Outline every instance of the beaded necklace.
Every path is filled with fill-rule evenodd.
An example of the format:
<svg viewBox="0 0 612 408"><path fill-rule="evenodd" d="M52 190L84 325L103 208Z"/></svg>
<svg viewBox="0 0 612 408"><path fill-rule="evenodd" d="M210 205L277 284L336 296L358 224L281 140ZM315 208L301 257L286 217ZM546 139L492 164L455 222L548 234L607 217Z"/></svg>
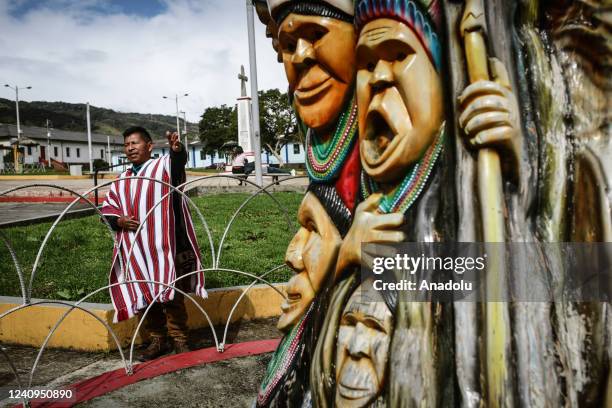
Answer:
<svg viewBox="0 0 612 408"><path fill-rule="evenodd" d="M341 115L333 136L330 142L326 144L320 142L312 130L308 130L306 139L307 153L306 167L311 181L320 182L328 182L336 177L346 158L351 151L357 137L357 106L354 94L347 108Z"/></svg>
<svg viewBox="0 0 612 408"><path fill-rule="evenodd" d="M257 397L257 402L258 406L268 406L269 400L277 385L284 376L294 361L300 345L305 326L313 306L312 303L307 311L301 319L281 341L268 365L264 379Z"/></svg>
<svg viewBox="0 0 612 408"><path fill-rule="evenodd" d="M444 146L445 133L443 124L434 143L431 144L426 152L423 156L412 168L404 178L401 184L393 194L389 195L385 195L381 198L378 209L382 213L405 213L419 197L429 177ZM362 195L364 199L368 197L372 194L380 190L379 185L362 170L361 179L361 185Z"/></svg>

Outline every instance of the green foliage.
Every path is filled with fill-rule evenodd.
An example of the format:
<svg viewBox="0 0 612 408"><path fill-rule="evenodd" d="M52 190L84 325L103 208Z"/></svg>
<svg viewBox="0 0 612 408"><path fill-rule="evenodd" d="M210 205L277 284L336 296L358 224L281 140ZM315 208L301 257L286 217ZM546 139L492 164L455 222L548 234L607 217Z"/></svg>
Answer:
<svg viewBox="0 0 612 408"><path fill-rule="evenodd" d="M293 108L289 103L289 99L286 93L282 93L277 89L271 89L266 91L259 91L260 119L260 124L262 147L269 151L273 150L277 152L287 143L294 141L298 138L298 131L295 114Z"/></svg>
<svg viewBox="0 0 612 408"><path fill-rule="evenodd" d="M46 127L46 119L50 120L54 129L73 131L86 131L86 105L61 102L53 102L37 101L31 102L19 101L21 125L30 126ZM119 134L128 127L137 124L148 129L154 138L163 138L165 131L176 128L176 120L174 116L164 115L116 112L110 109L96 107L90 105L90 114L93 132L107 134ZM14 124L16 119L14 101L0 98L0 123L7 123Z"/></svg>
<svg viewBox="0 0 612 408"><path fill-rule="evenodd" d="M294 111L289 102L288 96L277 89L271 89L264 91L259 91L260 119L261 143L263 149L272 152L277 152L286 144L296 140L302 141L297 125ZM199 127L200 139L205 145L204 149L206 153L210 154L221 147L226 141L236 141L238 137L237 108L224 105L218 107L207 107L201 117Z"/></svg>
<svg viewBox="0 0 612 408"><path fill-rule="evenodd" d="M44 249L33 285L33 297L70 300L77 300L97 289L107 285L113 249L112 235L96 215L84 218L61 221ZM291 223L289 227L283 213L269 197L261 195L250 201L234 222L223 245L220 267L239 270L258 275L284 263L285 251L298 226L295 220L302 193L272 193L287 211ZM201 211L211 231L216 250L223 232L236 209L248 198L249 194L226 194L194 197L195 203ZM37 252L51 224L43 223L31 226L11 228L3 230L15 250L27 280ZM8 250L1 244L0 249L0 295L11 296L21 296L17 275ZM228 272L206 272L206 288L251 284L252 278ZM193 209L192 216L205 267L211 267L211 254L205 229ZM267 276L268 280L275 282L286 282L292 274L286 267ZM110 302L108 290L103 290L87 300L94 302Z"/></svg>
<svg viewBox="0 0 612 408"><path fill-rule="evenodd" d="M101 159L94 159L93 163L94 171L95 169L99 169L101 168L106 167L109 165L105 160Z"/></svg>
<svg viewBox="0 0 612 408"><path fill-rule="evenodd" d="M236 140L238 135L237 114L237 109L226 105L222 105L219 107L208 107L201 116L199 124L199 131L200 139L204 145L203 149L208 155L217 150L226 142L232 140Z"/></svg>

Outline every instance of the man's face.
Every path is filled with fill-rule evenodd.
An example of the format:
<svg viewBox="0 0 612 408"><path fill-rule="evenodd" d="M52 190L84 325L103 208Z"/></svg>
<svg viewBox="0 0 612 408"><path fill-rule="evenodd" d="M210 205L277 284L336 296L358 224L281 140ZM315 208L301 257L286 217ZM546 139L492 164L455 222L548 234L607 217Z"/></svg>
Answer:
<svg viewBox="0 0 612 408"><path fill-rule="evenodd" d="M295 274L288 283L287 290L288 299L281 306L282 312L277 327L281 330L287 330L299 321L321 289L326 279L333 270L341 242L341 238L335 226L322 205L314 194L309 192L305 196L298 211L298 219L301 226L289 245L286 252L286 264L294 270Z"/></svg>
<svg viewBox="0 0 612 408"><path fill-rule="evenodd" d="M359 38L357 48L357 91L359 130L361 161L366 172L375 180L381 182L388 182L396 180L405 175L409 166L419 159L438 134L444 118L443 95L441 80L427 53L415 33L405 24L395 20L383 18L372 21L363 27Z"/></svg>
<svg viewBox="0 0 612 408"><path fill-rule="evenodd" d="M310 129L323 130L335 124L335 120L341 112L354 80L355 70L355 53L356 34L352 24L337 19L314 16L306 16L292 13L284 19L279 28L278 39L290 90L294 97L299 116Z"/></svg>
<svg viewBox="0 0 612 408"><path fill-rule="evenodd" d="M393 327L393 318L391 313L378 292L374 290L362 291L361 285L351 296L343 312L338 333L336 351L336 395L335 400L336 406L351 407L365 407L372 403L381 392L383 387L386 375L387 358Z"/></svg>
<svg viewBox="0 0 612 408"><path fill-rule="evenodd" d="M143 137L138 133L134 133L124 138L124 152L131 163L137 165L141 164L145 162L150 159L153 146L151 142L145 141Z"/></svg>

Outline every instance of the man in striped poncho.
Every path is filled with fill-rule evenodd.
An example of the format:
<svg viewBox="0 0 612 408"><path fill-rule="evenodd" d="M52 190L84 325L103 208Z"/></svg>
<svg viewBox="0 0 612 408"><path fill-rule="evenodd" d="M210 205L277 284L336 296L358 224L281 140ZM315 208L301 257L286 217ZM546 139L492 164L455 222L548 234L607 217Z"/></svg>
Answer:
<svg viewBox="0 0 612 408"><path fill-rule="evenodd" d="M154 359L171 351L167 336L171 336L176 353L188 351L187 340L186 314L183 295L173 287L205 297L204 273L196 273L173 284L175 279L187 273L201 269L200 253L186 200L178 193L173 193L170 185L177 186L185 181L185 166L187 154L176 133L166 133L170 147L170 154L154 159L150 158L153 146L150 134L143 127L131 127L124 132L124 151L132 165L111 187L101 210L117 234L109 280L111 285L128 281L150 281L115 285L110 288L111 298L116 312L115 321L125 320L144 310L159 295L148 314L144 325L151 338L150 346L138 357L142 361ZM143 177L138 180L130 177Z"/></svg>

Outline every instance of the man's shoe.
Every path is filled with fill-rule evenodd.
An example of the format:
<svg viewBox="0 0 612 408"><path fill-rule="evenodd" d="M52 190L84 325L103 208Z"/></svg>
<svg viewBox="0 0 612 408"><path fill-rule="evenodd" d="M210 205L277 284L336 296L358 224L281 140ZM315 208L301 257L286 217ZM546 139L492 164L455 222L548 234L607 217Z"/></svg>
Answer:
<svg viewBox="0 0 612 408"><path fill-rule="evenodd" d="M175 354L179 354L188 352L192 351L188 344L187 340L180 339L175 339L173 340L174 344L174 350Z"/></svg>
<svg viewBox="0 0 612 408"><path fill-rule="evenodd" d="M138 355L138 360L142 362L149 361L157 358L169 352L170 348L166 339L161 337L151 337L151 342L147 348Z"/></svg>

